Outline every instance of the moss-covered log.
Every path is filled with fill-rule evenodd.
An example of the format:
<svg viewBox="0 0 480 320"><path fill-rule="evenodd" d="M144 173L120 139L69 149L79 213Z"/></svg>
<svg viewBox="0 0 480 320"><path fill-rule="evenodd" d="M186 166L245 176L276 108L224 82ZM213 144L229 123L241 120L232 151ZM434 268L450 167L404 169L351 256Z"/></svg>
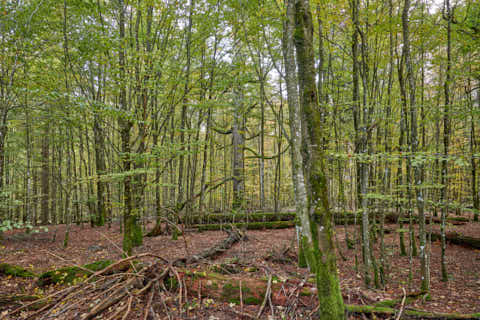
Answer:
<svg viewBox="0 0 480 320"><path fill-rule="evenodd" d="M475 238L467 236L462 235L454 232L450 233L446 233L446 241L447 241L454 244L471 248L480 249L480 238ZM441 234L439 233L432 233L431 236L432 241L439 240L441 239Z"/></svg>
<svg viewBox="0 0 480 320"><path fill-rule="evenodd" d="M37 276L32 272L22 267L8 264L6 263L1 263L0 266L0 275L1 275L26 278L33 278Z"/></svg>
<svg viewBox="0 0 480 320"><path fill-rule="evenodd" d="M182 218L181 223L193 225L223 224L234 223L274 222L281 221L294 221L296 217L296 214L291 212L278 212L280 213L266 212L260 213L243 214L206 214L202 215L198 214ZM338 212L334 212L335 223L338 224L353 224L355 220L355 215L352 211ZM459 224L466 223L470 221L467 217L457 216L446 217L448 222L454 224ZM394 212L385 212L385 223L397 223L399 216ZM371 211L369 214L371 219L380 219L380 212ZM356 212L357 224L361 219L361 212ZM437 218L433 218L432 221L436 223L441 221ZM412 220L416 221L418 217L414 216ZM427 223L429 223L429 219L427 219Z"/></svg>
<svg viewBox="0 0 480 320"><path fill-rule="evenodd" d="M260 305L264 299L267 290L268 282L267 278L244 278L212 272L202 271L197 271L183 270L178 273L187 286L187 291L194 297L210 298L216 301L240 304L240 289L241 287L243 304ZM275 305L285 306L287 302L286 292L290 292L288 288L293 288L299 286L302 281L299 279L294 279L282 280L274 276L271 285L271 293L272 303ZM316 299L316 288L310 283L304 283L300 291L299 297L302 302L307 305L311 305ZM166 280L170 287L176 286L177 278L171 277Z"/></svg>
<svg viewBox="0 0 480 320"><path fill-rule="evenodd" d="M407 309L403 311L401 319L425 319L446 320L463 319L476 320L480 319L480 313L472 314L446 313L434 313L415 310ZM398 314L399 310L387 307L374 306L362 305L346 305L347 312L351 315L370 315L373 319L384 318L388 318L392 319L396 315Z"/></svg>
<svg viewBox="0 0 480 320"><path fill-rule="evenodd" d="M215 224L195 225L192 227L200 231L224 230L231 229L232 225L239 229L255 230L270 229L279 229L290 228L295 226L295 221L275 221L273 222L263 222L241 223Z"/></svg>
<svg viewBox="0 0 480 320"><path fill-rule="evenodd" d="M186 223L194 225L203 224L237 223L267 222L284 221L294 221L297 215L293 212L280 212L276 213L272 212L256 212L258 213L240 214L215 214L193 215L182 219L182 223ZM353 223L354 219L354 214L349 211L344 212L335 212L335 222L338 224L343 223L345 218L350 222ZM359 212L356 217L360 217Z"/></svg>
<svg viewBox="0 0 480 320"><path fill-rule="evenodd" d="M87 277L91 274L95 272L103 269L112 264L112 260L103 260L84 265L80 268L76 266L69 267L65 267L58 269L49 271L44 273L40 275L36 285L42 286L46 286L52 284L70 284L83 278ZM87 272L88 269L92 272Z"/></svg>

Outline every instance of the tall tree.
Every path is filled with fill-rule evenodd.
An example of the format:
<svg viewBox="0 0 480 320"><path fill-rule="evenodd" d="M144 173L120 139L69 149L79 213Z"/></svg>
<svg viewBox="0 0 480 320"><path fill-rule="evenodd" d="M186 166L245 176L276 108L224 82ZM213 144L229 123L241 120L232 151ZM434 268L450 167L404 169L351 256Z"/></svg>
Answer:
<svg viewBox="0 0 480 320"><path fill-rule="evenodd" d="M314 65L313 32L313 24L309 0L288 0L295 3L295 22L296 28L294 36L297 53L298 81L299 80L301 112L309 136L309 140L306 149L309 155L309 165L306 169L310 184L310 191L308 195L308 212L300 217L302 228L302 245L306 259L311 270L315 274L319 300L319 314L322 319L345 319L343 300L340 289L336 263L336 257L333 239L333 232L332 215L329 204L326 175L325 174L324 153L322 149L322 123L321 110L317 100L316 75ZM319 217L319 225L317 225L314 215ZM298 130L293 134L299 134Z"/></svg>

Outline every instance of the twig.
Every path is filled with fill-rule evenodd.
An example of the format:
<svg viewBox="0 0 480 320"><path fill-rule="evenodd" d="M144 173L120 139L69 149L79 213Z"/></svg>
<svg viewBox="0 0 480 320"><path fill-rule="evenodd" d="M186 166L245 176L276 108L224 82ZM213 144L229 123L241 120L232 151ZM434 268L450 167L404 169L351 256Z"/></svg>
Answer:
<svg viewBox="0 0 480 320"><path fill-rule="evenodd" d="M51 255L63 261L71 263L72 261L74 264L73 266L78 268L90 274L94 273L93 271L83 267L77 264L74 260L68 259L68 260L51 252L47 251L49 250L44 250L46 253Z"/></svg>
<svg viewBox="0 0 480 320"><path fill-rule="evenodd" d="M404 309L406 297L406 292L404 288L402 287L403 292L403 296L400 309L398 314L396 318L396 320L399 320L400 319Z"/></svg>
<svg viewBox="0 0 480 320"><path fill-rule="evenodd" d="M108 318L106 319L108 320L112 320L114 319L122 312L127 308L127 305L125 305L119 308Z"/></svg>
<svg viewBox="0 0 480 320"><path fill-rule="evenodd" d="M200 278L199 282L199 286L198 297L199 303L201 306L202 302L202 297L201 293L202 289L202 282Z"/></svg>
<svg viewBox="0 0 480 320"><path fill-rule="evenodd" d="M76 289L79 285L75 285L77 286L70 287L62 290L58 292L52 294L48 296L32 302L24 305L14 310L5 316L11 316L22 310L27 309L31 306L39 303L45 300L49 301L49 299L66 292L66 294ZM36 312L36 313L42 310L48 309L48 305L49 306L53 304L48 304L42 308Z"/></svg>
<svg viewBox="0 0 480 320"><path fill-rule="evenodd" d="M161 302L165 310L165 314L166 313L169 320L171 320L171 316L169 312L168 308L161 294L158 295ZM159 291L159 286L157 282L155 285L155 290Z"/></svg>
<svg viewBox="0 0 480 320"><path fill-rule="evenodd" d="M129 298L127 311L125 313L122 318L122 320L126 320L131 310L132 303L133 299L133 297L134 296L130 295L130 298Z"/></svg>
<svg viewBox="0 0 480 320"><path fill-rule="evenodd" d="M115 267L123 263L128 262L135 259L146 257L154 257L159 259L167 263L169 261L160 256L150 253L142 253L144 254L140 254L133 256L128 257L118 261L95 273L90 276L87 280L87 281L95 277L103 274L109 271Z"/></svg>
<svg viewBox="0 0 480 320"><path fill-rule="evenodd" d="M148 316L149 312L150 314L150 309L152 302L155 291L153 288L151 291L150 289L150 293L148 298L147 303L145 310L145 314L144 315L143 320L147 320Z"/></svg>
<svg viewBox="0 0 480 320"><path fill-rule="evenodd" d="M312 317L317 311L318 313L318 311L320 307L320 305L316 305L318 306L316 307L309 313L309 317Z"/></svg>
<svg viewBox="0 0 480 320"><path fill-rule="evenodd" d="M128 254L121 248L112 240L106 236L106 235L102 233L97 231L98 235L99 234L112 244L122 255L124 255L128 257Z"/></svg>
<svg viewBox="0 0 480 320"><path fill-rule="evenodd" d="M260 309L257 314L257 318L260 318L261 314L262 314L267 302L269 296L271 291L272 276L273 275L269 274L267 288L265 295L265 297L260 308Z"/></svg>
<svg viewBox="0 0 480 320"><path fill-rule="evenodd" d="M151 285L155 283L156 281L163 280L168 273L169 269L167 268L158 276L152 280L144 287L139 291L136 294L137 296L140 295L151 287Z"/></svg>
<svg viewBox="0 0 480 320"><path fill-rule="evenodd" d="M239 283L240 299L240 309L243 314L243 301L242 286L242 280L240 280Z"/></svg>
<svg viewBox="0 0 480 320"><path fill-rule="evenodd" d="M179 288L179 292L178 296L179 302L179 307L181 310L182 302L182 294L183 290L182 286L182 280L179 275L177 271L172 267L170 266L169 268L176 277L178 282Z"/></svg>
<svg viewBox="0 0 480 320"><path fill-rule="evenodd" d="M254 316L249 314L250 313L238 311L232 308L231 307L230 311L242 317L243 317L250 319L255 320L258 319Z"/></svg>
<svg viewBox="0 0 480 320"><path fill-rule="evenodd" d="M188 318L188 294L186 282L185 283L185 278L181 279L183 280L183 284L184 290L185 301L184 303L186 307L187 316ZM180 312L182 312L183 308L182 309L181 307Z"/></svg>

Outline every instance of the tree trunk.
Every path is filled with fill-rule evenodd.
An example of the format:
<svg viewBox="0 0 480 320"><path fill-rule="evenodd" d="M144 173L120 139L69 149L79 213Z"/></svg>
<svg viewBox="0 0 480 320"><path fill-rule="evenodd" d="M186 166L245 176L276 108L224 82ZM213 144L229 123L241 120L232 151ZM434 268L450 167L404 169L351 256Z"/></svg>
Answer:
<svg viewBox="0 0 480 320"><path fill-rule="evenodd" d="M104 139L104 134L100 122L99 115L95 113L94 120L93 129L94 133L94 137L95 147L94 145L95 153L96 175L97 196L96 219L95 224L98 226L104 226L106 217L105 198L105 184L102 180L102 175L104 175L106 170L105 163L104 152L105 148Z"/></svg>
<svg viewBox="0 0 480 320"><path fill-rule="evenodd" d="M445 227L448 208L448 162L446 158L449 152L450 126L449 114L450 110L450 85L452 80L451 77L451 24L452 14L450 6L450 0L446 0L447 35L447 58L446 77L444 85L445 104L444 108L443 121L444 130L443 132L444 158L442 162L441 181L442 187L441 192L442 212L441 216L442 220L441 225L441 261L442 281L448 281L448 275L446 265L446 248Z"/></svg>
<svg viewBox="0 0 480 320"><path fill-rule="evenodd" d="M302 247L311 270L315 275L319 301L319 314L322 319L345 319L343 300L339 285L333 237L332 213L329 206L327 184L325 173L324 155L321 147L322 143L322 121L317 98L317 90L315 80L313 40L313 25L309 0L290 0L288 6L295 4L295 42L297 53L298 76L301 93L301 112L309 137L309 143L306 147L310 157L310 165L307 169L306 173L309 177L311 189L308 198L308 215L304 214L300 218L302 226ZM317 229L317 222L312 218L314 212L320 215L320 224Z"/></svg>
<svg viewBox="0 0 480 320"><path fill-rule="evenodd" d="M302 127L301 114L297 84L294 39L295 24L294 9L294 2L289 1L287 5L287 15L283 24L283 33L282 44L283 56L285 67L285 78L287 93L287 101L289 109L290 142L292 179L294 189L296 213L298 217L303 216L308 216L307 205L307 196L306 185L302 165L304 161L301 148L302 144ZM300 267L305 267L306 263L299 237L299 260L298 262ZM301 225L297 227L297 237L301 232Z"/></svg>
<svg viewBox="0 0 480 320"><path fill-rule="evenodd" d="M49 137L50 131L48 122L48 118L44 128L44 135L42 138L42 152L41 150L42 158L41 188L42 195L41 206L41 224L45 225L49 224L49 198L50 194L49 183L50 172L49 161Z"/></svg>
<svg viewBox="0 0 480 320"><path fill-rule="evenodd" d="M122 161L122 170L126 175L123 179L123 190L124 194L123 201L123 221L124 225L123 250L126 255L131 255L135 240L135 227L137 224L137 218L133 210L133 204L131 178L129 171L131 170L131 156L130 133L132 125L131 120L121 115L118 120L121 141ZM119 51L119 63L120 95L119 99L120 109L127 114L128 110L126 92L126 67L124 41L125 41L125 9L124 0L118 0L119 16L119 33L121 44Z"/></svg>
<svg viewBox="0 0 480 320"><path fill-rule="evenodd" d="M410 47L409 22L408 20L410 7L410 0L405 0L402 16L403 36L403 47L409 87L411 126L410 146L411 150L411 154L414 158L418 150L417 119L415 88L416 90L413 66L411 59ZM422 176L423 164L418 164L414 166L414 186L416 194L419 227L420 249L421 280L421 288L422 292L429 292L429 280L427 266L428 253L426 250L426 239L425 224L424 205L423 192L421 187L422 181Z"/></svg>
<svg viewBox="0 0 480 320"><path fill-rule="evenodd" d="M242 211L245 206L245 184L244 167L245 127L245 119L243 109L244 108L243 99L244 99L242 85L238 77L235 80L233 91L234 91L233 104L234 109L233 112L232 138L233 166L232 170L233 182L233 193L232 208L233 210ZM234 65L240 70L243 62L241 49L243 48L239 47L235 49L235 54L233 60Z"/></svg>

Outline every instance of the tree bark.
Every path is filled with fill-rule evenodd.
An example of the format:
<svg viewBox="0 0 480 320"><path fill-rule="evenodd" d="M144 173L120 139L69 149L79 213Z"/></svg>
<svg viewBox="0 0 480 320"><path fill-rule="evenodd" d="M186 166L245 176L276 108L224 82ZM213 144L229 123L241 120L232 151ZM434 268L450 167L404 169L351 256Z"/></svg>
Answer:
<svg viewBox="0 0 480 320"><path fill-rule="evenodd" d="M446 242L445 231L446 219L448 208L448 161L446 158L449 152L450 128L450 122L449 117L451 100L450 102L450 85L452 80L451 69L451 22L452 14L450 6L450 0L446 0L447 35L447 58L446 77L444 85L444 89L445 103L443 117L443 128L444 126L443 136L444 158L442 162L441 177L441 183L443 186L441 190L442 213L441 214L441 265L442 281L448 281L448 276L446 264Z"/></svg>
<svg viewBox="0 0 480 320"><path fill-rule="evenodd" d="M122 162L122 172L127 175L123 179L123 190L124 194L123 201L123 221L124 225L123 250L126 255L131 255L135 240L135 227L137 224L137 218L133 210L133 204L131 180L130 169L131 171L131 155L130 134L132 123L128 118L128 109L126 93L126 76L125 45L125 7L124 0L118 0L119 16L119 34L121 45L119 49L119 64L120 94L119 98L120 108L123 112L119 117L118 122L121 140Z"/></svg>
<svg viewBox="0 0 480 320"><path fill-rule="evenodd" d="M416 94L415 78L414 77L413 64L411 60L410 45L409 16L410 4L410 0L405 0L402 16L403 46L405 60L405 64L407 71L407 76L409 87L411 133L410 140L411 156L415 157L418 150L417 117ZM429 291L429 280L427 266L428 253L426 250L426 239L425 224L424 205L423 192L421 187L422 181L422 175L423 165L420 163L414 165L414 186L416 194L416 199L418 215L420 245L421 285L421 289L424 293Z"/></svg>
<svg viewBox="0 0 480 320"><path fill-rule="evenodd" d="M290 0L289 5L294 1L295 5L295 43L297 54L298 77L300 86L301 106L301 112L309 137L309 143L306 148L310 158L310 165L305 172L308 176L311 189L308 195L308 215L304 214L300 218L302 226L302 247L311 270L315 275L319 301L319 314L322 319L345 319L343 299L340 291L333 237L332 212L331 214L328 198L327 181L325 173L324 155L322 148L322 123L320 106L318 104L315 77L313 41L313 25L309 0ZM313 217L314 212L320 215L319 227Z"/></svg>

